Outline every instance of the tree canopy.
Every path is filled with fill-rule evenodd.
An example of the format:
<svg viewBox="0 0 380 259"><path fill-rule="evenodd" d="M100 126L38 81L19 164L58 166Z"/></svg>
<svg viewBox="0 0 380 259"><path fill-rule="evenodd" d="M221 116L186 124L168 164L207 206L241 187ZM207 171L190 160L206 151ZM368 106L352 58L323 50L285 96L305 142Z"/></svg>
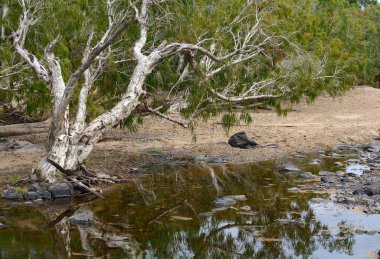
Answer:
<svg viewBox="0 0 380 259"><path fill-rule="evenodd" d="M273 36L273 41L265 43L256 58L229 68L208 78L199 67L205 60L195 52L190 52L180 58L174 57L158 65L146 81L146 90L150 95L151 107L164 113L174 101L182 100L187 103L180 112L187 118L195 115L205 118L215 115L221 110L229 112L223 121L227 127L240 119L234 113L236 107L243 110L241 118L250 121L248 111L259 102L249 101L236 103L215 101L209 88L228 96L243 96L254 84L261 94L269 93L279 97L260 100L260 105L275 106L281 113L281 100L299 101L304 95L311 100L323 92L336 96L356 84L372 83L379 72L380 7L374 0L335 0L331 1L315 0L299 1L291 0L261 1L259 8L261 21L260 28L265 35ZM214 48L215 53L232 50L236 35L249 29L256 19L248 9L238 21L234 21L246 0L226 0L216 1L206 0L184 1L169 1L160 7L151 8L150 23L146 50L163 42L184 42L197 44L201 41L209 50ZM103 1L87 0L53 0L49 1L29 1L37 3L33 9L40 17L31 27L25 40L25 48L41 59L46 46L59 34L60 38L53 51L60 61L64 81L79 66L90 32L94 30L94 37L97 41L108 26L107 7ZM0 61L1 85L0 95L2 102L16 101L20 108L31 114L40 115L51 113L52 96L47 88L15 53L9 37L17 28L22 9L17 1L4 0L2 6L1 22L2 26ZM131 47L139 36L138 24L134 21L133 9L129 8L130 21L126 30L117 41L106 62L104 73L98 77L89 95L87 108L88 120L112 108L125 90L135 64ZM127 7L128 1L115 1L116 11ZM75 110L79 95L79 90L75 92L70 108ZM184 67L179 66L186 58L191 60L190 66ZM264 40L264 34L258 34L256 41ZM137 121L130 117L128 123Z"/></svg>

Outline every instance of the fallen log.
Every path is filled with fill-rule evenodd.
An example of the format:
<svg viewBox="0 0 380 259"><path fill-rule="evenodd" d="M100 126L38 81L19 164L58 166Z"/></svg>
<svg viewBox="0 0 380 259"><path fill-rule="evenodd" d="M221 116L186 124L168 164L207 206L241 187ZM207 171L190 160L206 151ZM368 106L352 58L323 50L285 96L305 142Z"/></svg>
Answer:
<svg viewBox="0 0 380 259"><path fill-rule="evenodd" d="M48 132L51 121L50 119L40 122L32 123L12 124L10 125L0 126L0 137L8 137L13 136L30 134L37 133L41 133Z"/></svg>

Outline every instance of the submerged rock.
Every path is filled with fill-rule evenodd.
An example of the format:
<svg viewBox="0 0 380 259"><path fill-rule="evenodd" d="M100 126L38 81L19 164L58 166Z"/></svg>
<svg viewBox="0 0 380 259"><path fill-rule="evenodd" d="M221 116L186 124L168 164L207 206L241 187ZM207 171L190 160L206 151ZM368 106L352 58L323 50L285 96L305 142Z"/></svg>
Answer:
<svg viewBox="0 0 380 259"><path fill-rule="evenodd" d="M253 140L248 139L248 138L247 134L243 131L242 132L234 133L236 134L232 135L228 141L228 144L236 148L247 149L254 148L259 146L260 145Z"/></svg>
<svg viewBox="0 0 380 259"><path fill-rule="evenodd" d="M301 172L301 169L300 169L293 165L289 164L286 164L281 166L277 169L280 171L285 172Z"/></svg>
<svg viewBox="0 0 380 259"><path fill-rule="evenodd" d="M232 199L236 201L243 201L247 200L245 195L229 195L227 196L222 197L224 198L228 198Z"/></svg>
<svg viewBox="0 0 380 259"><path fill-rule="evenodd" d="M316 180L318 177L314 175L310 172L304 172L300 174L300 178L303 180L308 181Z"/></svg>
<svg viewBox="0 0 380 259"><path fill-rule="evenodd" d="M4 191L2 196L4 199L15 200L23 200L23 195L16 190L15 188L12 187L8 188L8 189Z"/></svg>
<svg viewBox="0 0 380 259"><path fill-rule="evenodd" d="M231 198L224 197L222 198L218 198L213 201L216 207L228 207L232 206L237 203L236 202L235 200Z"/></svg>

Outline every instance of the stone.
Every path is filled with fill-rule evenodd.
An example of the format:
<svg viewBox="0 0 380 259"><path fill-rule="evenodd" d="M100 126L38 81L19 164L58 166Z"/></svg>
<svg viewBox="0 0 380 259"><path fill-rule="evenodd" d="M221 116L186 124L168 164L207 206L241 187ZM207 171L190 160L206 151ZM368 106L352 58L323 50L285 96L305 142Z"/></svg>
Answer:
<svg viewBox="0 0 380 259"><path fill-rule="evenodd" d="M235 148L248 149L258 147L260 145L253 140L248 139L248 138L247 134L243 131L242 132L234 133L236 134L232 135L228 141L228 144Z"/></svg>
<svg viewBox="0 0 380 259"><path fill-rule="evenodd" d="M314 175L310 172L304 172L300 174L300 178L307 181L316 180L317 178L318 177Z"/></svg>
<svg viewBox="0 0 380 259"><path fill-rule="evenodd" d="M32 191L28 191L25 195L25 199L28 200L34 200L41 199L41 196L36 192Z"/></svg>
<svg viewBox="0 0 380 259"><path fill-rule="evenodd" d="M240 206L240 210L247 211L251 211L252 210L250 206L246 205L241 207Z"/></svg>
<svg viewBox="0 0 380 259"><path fill-rule="evenodd" d="M334 166L340 167L344 165L343 164L342 162L334 162L334 164L333 162Z"/></svg>
<svg viewBox="0 0 380 259"><path fill-rule="evenodd" d="M23 195L21 193L17 192L17 190L15 188L12 187L8 188L8 189L4 191L2 196L4 199L15 200L23 200Z"/></svg>
<svg viewBox="0 0 380 259"><path fill-rule="evenodd" d="M71 184L68 182L64 180L58 180L48 186L48 190L51 194L53 198L68 198L72 196L71 189Z"/></svg>
<svg viewBox="0 0 380 259"><path fill-rule="evenodd" d="M325 171L321 170L320 172L319 170L319 175L322 176L330 176L334 174L334 173L327 171Z"/></svg>
<svg viewBox="0 0 380 259"><path fill-rule="evenodd" d="M363 187L364 192L369 196L378 195L380 195L380 183L373 183L375 184L368 185Z"/></svg>
<svg viewBox="0 0 380 259"><path fill-rule="evenodd" d="M333 152L331 153L330 153L326 156L333 158L339 158L344 156L341 155Z"/></svg>
<svg viewBox="0 0 380 259"><path fill-rule="evenodd" d="M362 188L358 188L352 192L354 193L352 194L357 195L365 195L365 193L363 189Z"/></svg>
<svg viewBox="0 0 380 259"><path fill-rule="evenodd" d="M39 183L34 183L29 187L28 192L36 192L39 196L40 197L36 199L43 199L47 200L48 199L52 199L52 194L47 190L45 186L41 186L43 185Z"/></svg>
<svg viewBox="0 0 380 259"><path fill-rule="evenodd" d="M228 198L232 199L236 201L243 201L247 200L245 195L229 195L227 196L222 197L224 198Z"/></svg>
<svg viewBox="0 0 380 259"><path fill-rule="evenodd" d="M342 177L345 175L345 172L342 171L337 171L335 174L337 175L335 176Z"/></svg>
<svg viewBox="0 0 380 259"><path fill-rule="evenodd" d="M321 164L321 160L317 159L313 159L313 160L309 162L309 165L317 165Z"/></svg>
<svg viewBox="0 0 380 259"><path fill-rule="evenodd" d="M322 176L321 179L322 182L327 183L334 183L335 181L335 177L333 176Z"/></svg>
<svg viewBox="0 0 380 259"><path fill-rule="evenodd" d="M289 164L286 164L281 166L277 169L280 171L285 172L301 172L301 170L293 165Z"/></svg>
<svg viewBox="0 0 380 259"><path fill-rule="evenodd" d="M230 198L222 197L224 198L218 198L214 200L214 203L216 207L228 207L232 206L237 202L234 199Z"/></svg>

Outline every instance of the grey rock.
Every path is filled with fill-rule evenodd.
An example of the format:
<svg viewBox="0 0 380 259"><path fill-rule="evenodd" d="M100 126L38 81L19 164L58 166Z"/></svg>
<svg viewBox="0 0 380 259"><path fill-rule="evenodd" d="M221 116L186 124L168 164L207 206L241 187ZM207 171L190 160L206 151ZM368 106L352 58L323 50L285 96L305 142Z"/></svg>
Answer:
<svg viewBox="0 0 380 259"><path fill-rule="evenodd" d="M17 192L17 190L15 188L12 187L8 188L8 189L4 191L2 196L4 199L15 200L23 200L23 195L21 193Z"/></svg>
<svg viewBox="0 0 380 259"><path fill-rule="evenodd" d="M25 199L28 200L34 200L41 199L41 197L37 192L33 191L28 191L25 195Z"/></svg>
<svg viewBox="0 0 380 259"><path fill-rule="evenodd" d="M242 132L234 133L236 134L232 135L228 141L228 144L236 148L247 149L254 148L259 146L260 145L253 140L250 140L247 135L243 130Z"/></svg>
<svg viewBox="0 0 380 259"><path fill-rule="evenodd" d="M335 174L333 172L325 171L321 170L320 172L319 170L319 175L322 176L331 176Z"/></svg>
<svg viewBox="0 0 380 259"><path fill-rule="evenodd" d="M51 194L53 198L67 198L72 196L72 194L71 189L72 191L71 185L69 182L62 180L57 180L57 181L53 183L48 186L48 190Z"/></svg>
<svg viewBox="0 0 380 259"><path fill-rule="evenodd" d="M380 195L380 183L375 183L370 185L364 186L364 188L363 189L366 195L367 194L368 196L379 195Z"/></svg>
<svg viewBox="0 0 380 259"><path fill-rule="evenodd" d="M335 174L337 175L335 176L342 177L345 175L345 172L342 171L337 171Z"/></svg>
<svg viewBox="0 0 380 259"><path fill-rule="evenodd" d="M327 183L334 183L335 181L335 177L333 176L322 176L321 179L322 182Z"/></svg>
<svg viewBox="0 0 380 259"><path fill-rule="evenodd" d="M245 195L226 195L228 196L224 196L223 198L232 199L236 201L243 201L247 200Z"/></svg>
<svg viewBox="0 0 380 259"><path fill-rule="evenodd" d="M316 180L318 177L314 175L310 172L304 172L300 174L300 178L304 180L310 181L311 180Z"/></svg>
<svg viewBox="0 0 380 259"><path fill-rule="evenodd" d="M354 193L352 194L357 195L365 195L365 193L363 189L364 188L358 188L352 192Z"/></svg>
<svg viewBox="0 0 380 259"><path fill-rule="evenodd" d="M342 162L334 162L334 164L333 162L334 166L340 167L344 165L343 164Z"/></svg>
<svg viewBox="0 0 380 259"><path fill-rule="evenodd" d="M311 165L317 165L321 164L321 160L317 159L314 159L308 163Z"/></svg>
<svg viewBox="0 0 380 259"><path fill-rule="evenodd" d="M354 147L347 145L339 145L341 146L337 146L333 149L337 150L342 151L347 151L355 149Z"/></svg>
<svg viewBox="0 0 380 259"><path fill-rule="evenodd" d="M331 153L330 153L326 156L333 158L339 158L344 156L341 155L333 152Z"/></svg>
<svg viewBox="0 0 380 259"><path fill-rule="evenodd" d="M29 187L28 192L36 192L39 196L40 197L36 199L52 199L52 194L47 190L47 186L43 186L42 184L38 183L34 183Z"/></svg>
<svg viewBox="0 0 380 259"><path fill-rule="evenodd" d="M252 210L250 206L246 205L241 207L240 206L240 210L247 211L251 211Z"/></svg>
<svg viewBox="0 0 380 259"><path fill-rule="evenodd" d="M284 164L286 165L283 165L278 168L280 170L278 171L287 172L301 172L301 170L293 165L289 164Z"/></svg>
<svg viewBox="0 0 380 259"><path fill-rule="evenodd" d="M228 207L232 206L237 203L236 202L234 199L224 197L222 198L218 198L213 201L216 207Z"/></svg>

